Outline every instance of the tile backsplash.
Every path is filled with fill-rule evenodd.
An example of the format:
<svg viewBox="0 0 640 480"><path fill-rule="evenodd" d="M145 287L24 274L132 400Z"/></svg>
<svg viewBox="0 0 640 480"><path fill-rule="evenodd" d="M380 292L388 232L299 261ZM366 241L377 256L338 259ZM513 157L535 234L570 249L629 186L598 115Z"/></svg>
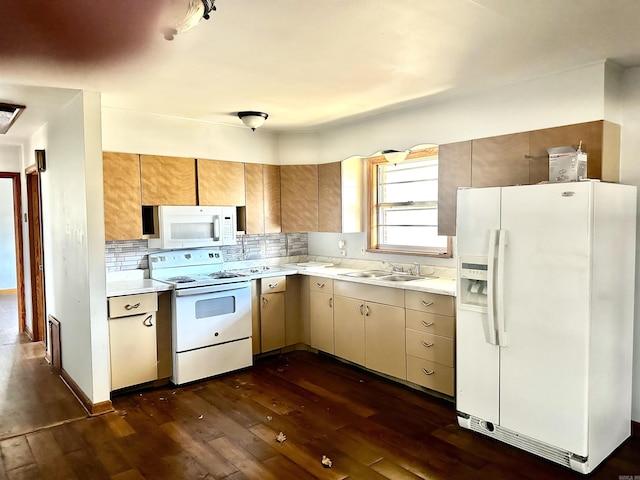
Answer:
<svg viewBox="0 0 640 480"><path fill-rule="evenodd" d="M245 235L237 236L237 245L218 247L223 253L225 262L292 256L303 256L308 254L308 235L304 233L282 233L280 234L258 235ZM125 241L110 241L105 243L105 257L106 271L110 272L148 268L147 254L159 251L159 249L149 248L147 240L127 240Z"/></svg>

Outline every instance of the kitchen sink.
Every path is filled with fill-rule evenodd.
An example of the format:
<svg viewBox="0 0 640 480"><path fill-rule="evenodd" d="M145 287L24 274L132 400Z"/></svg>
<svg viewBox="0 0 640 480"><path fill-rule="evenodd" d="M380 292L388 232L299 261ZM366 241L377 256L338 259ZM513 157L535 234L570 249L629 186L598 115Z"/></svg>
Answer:
<svg viewBox="0 0 640 480"><path fill-rule="evenodd" d="M377 278L391 275L389 271L372 270L367 271L358 271L346 273L339 274L339 275L356 278Z"/></svg>
<svg viewBox="0 0 640 480"><path fill-rule="evenodd" d="M407 274L394 274L396 275L392 275L384 276L377 279L384 281L401 282L424 279L423 278L425 277L421 277Z"/></svg>

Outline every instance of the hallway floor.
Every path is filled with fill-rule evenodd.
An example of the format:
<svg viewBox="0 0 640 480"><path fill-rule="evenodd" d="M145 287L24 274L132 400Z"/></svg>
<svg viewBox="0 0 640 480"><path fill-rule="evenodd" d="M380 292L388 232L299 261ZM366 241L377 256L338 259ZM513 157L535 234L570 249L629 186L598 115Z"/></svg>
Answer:
<svg viewBox="0 0 640 480"><path fill-rule="evenodd" d="M87 412L59 376L51 368L44 356L45 351L43 342L33 342L24 334L18 334L17 300L15 294L2 294L0 298L0 440L19 435L87 416Z"/></svg>

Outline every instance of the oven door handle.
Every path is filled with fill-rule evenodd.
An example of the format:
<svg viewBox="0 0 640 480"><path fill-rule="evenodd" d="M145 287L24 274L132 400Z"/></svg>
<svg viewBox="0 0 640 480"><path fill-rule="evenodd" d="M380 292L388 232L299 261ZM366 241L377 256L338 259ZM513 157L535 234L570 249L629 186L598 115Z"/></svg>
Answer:
<svg viewBox="0 0 640 480"><path fill-rule="evenodd" d="M250 283L245 281L243 282L238 282L204 286L200 287L186 288L174 290L176 297L190 296L211 293L229 292L239 290L246 288L250 288Z"/></svg>

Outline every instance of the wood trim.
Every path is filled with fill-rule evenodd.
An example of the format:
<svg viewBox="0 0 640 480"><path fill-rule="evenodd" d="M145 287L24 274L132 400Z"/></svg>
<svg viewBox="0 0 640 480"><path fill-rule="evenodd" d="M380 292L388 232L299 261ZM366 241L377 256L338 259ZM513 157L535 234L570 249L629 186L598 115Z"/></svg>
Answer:
<svg viewBox="0 0 640 480"><path fill-rule="evenodd" d="M14 238L16 262L16 286L19 332L25 332L26 322L25 296L24 283L24 276L23 243L21 209L22 205L20 173L16 172L0 172L0 178L8 178L12 179L13 195Z"/></svg>
<svg viewBox="0 0 640 480"><path fill-rule="evenodd" d="M17 293L17 289L15 288L11 288L9 289L4 289L0 290L0 295L4 295L15 294Z"/></svg>
<svg viewBox="0 0 640 480"><path fill-rule="evenodd" d="M44 272L44 252L42 242L42 215L40 187L40 177L38 171L34 171L26 175L27 199L27 208L29 220L28 228L29 260L31 268L30 275L31 295L33 340L47 342L46 331L46 314Z"/></svg>
<svg viewBox="0 0 640 480"><path fill-rule="evenodd" d="M633 437L640 437L640 422L637 422L632 420L631 423L631 433Z"/></svg>
<svg viewBox="0 0 640 480"><path fill-rule="evenodd" d="M115 411L110 400L93 404L91 401L77 384L62 367L60 376L83 406L90 416L96 416Z"/></svg>

